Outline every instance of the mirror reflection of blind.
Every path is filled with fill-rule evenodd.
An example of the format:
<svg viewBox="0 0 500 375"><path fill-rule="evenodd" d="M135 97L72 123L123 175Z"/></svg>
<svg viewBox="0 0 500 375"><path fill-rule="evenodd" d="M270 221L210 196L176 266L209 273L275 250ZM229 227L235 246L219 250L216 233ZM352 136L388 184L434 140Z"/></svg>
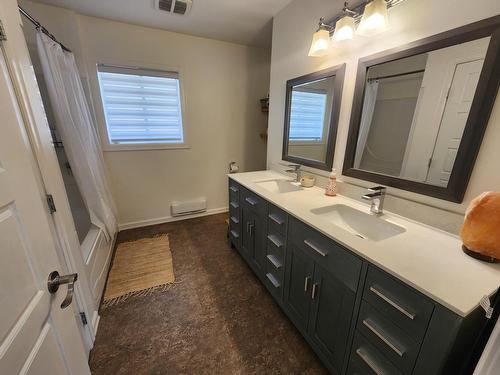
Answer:
<svg viewBox="0 0 500 375"><path fill-rule="evenodd" d="M322 140L327 97L327 93L307 92L294 90L292 93L290 116L290 126L289 139L293 141L318 141Z"/></svg>
<svg viewBox="0 0 500 375"><path fill-rule="evenodd" d="M136 143L183 143L182 115L180 95L179 79L178 72L160 72L152 70L104 66L100 65L98 69L98 75L109 138L111 143L125 144Z"/></svg>

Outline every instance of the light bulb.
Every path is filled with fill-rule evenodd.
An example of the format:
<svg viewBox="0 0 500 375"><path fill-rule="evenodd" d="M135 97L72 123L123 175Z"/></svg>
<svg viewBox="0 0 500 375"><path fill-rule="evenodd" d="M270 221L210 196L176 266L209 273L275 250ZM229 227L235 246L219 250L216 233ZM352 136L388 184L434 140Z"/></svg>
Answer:
<svg viewBox="0 0 500 375"><path fill-rule="evenodd" d="M388 28L388 19L387 4L385 0L374 0L365 6L361 21L356 32L356 34L363 36L369 36L377 34L384 31Z"/></svg>
<svg viewBox="0 0 500 375"><path fill-rule="evenodd" d="M324 29L320 29L314 33L311 45L308 56L319 57L324 56L327 54L330 44L330 40L329 31Z"/></svg>

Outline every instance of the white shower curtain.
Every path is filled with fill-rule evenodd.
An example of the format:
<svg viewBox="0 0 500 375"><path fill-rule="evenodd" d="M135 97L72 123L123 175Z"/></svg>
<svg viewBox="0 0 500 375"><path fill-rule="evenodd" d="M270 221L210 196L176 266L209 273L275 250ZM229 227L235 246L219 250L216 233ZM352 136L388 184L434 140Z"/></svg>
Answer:
<svg viewBox="0 0 500 375"><path fill-rule="evenodd" d="M355 156L354 167L359 168L364 151L373 117L377 97L379 82L375 80L367 82L365 89L365 92L362 111L362 115L359 130L358 139Z"/></svg>
<svg viewBox="0 0 500 375"><path fill-rule="evenodd" d="M112 238L117 231L116 210L107 180L102 152L100 148L99 139L85 96L73 53L62 50L61 46L39 31L37 37L37 47L44 75L57 124L57 129L61 136L67 156L77 183L89 212L92 223L101 229L108 240Z"/></svg>

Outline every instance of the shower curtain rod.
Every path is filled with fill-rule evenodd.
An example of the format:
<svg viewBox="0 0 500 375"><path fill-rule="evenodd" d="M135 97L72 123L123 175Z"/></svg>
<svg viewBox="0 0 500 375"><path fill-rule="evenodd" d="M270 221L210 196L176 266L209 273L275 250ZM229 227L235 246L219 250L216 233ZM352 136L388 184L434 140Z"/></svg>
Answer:
<svg viewBox="0 0 500 375"><path fill-rule="evenodd" d="M63 50L67 51L68 52L73 52L56 39L54 35L52 34L33 17L26 11L20 6L18 6L18 8L21 14L26 17L29 21L35 25L36 29L41 31L55 42L59 44Z"/></svg>

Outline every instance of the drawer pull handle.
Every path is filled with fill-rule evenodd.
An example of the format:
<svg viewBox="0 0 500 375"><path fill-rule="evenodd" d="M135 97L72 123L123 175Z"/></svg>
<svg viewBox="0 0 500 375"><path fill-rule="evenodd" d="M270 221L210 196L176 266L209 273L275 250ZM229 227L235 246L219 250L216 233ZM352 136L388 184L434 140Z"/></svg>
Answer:
<svg viewBox="0 0 500 375"><path fill-rule="evenodd" d="M279 225L283 225L284 224L284 220L281 220L277 215L273 214L269 214L268 217L277 224Z"/></svg>
<svg viewBox="0 0 500 375"><path fill-rule="evenodd" d="M239 222L239 221L236 217L232 216L231 217L231 221L236 224L240 223Z"/></svg>
<svg viewBox="0 0 500 375"><path fill-rule="evenodd" d="M380 369L378 365L376 365L375 361L371 358L360 348L356 349L356 353L367 366L374 372L378 375L382 375L384 374L383 370Z"/></svg>
<svg viewBox="0 0 500 375"><path fill-rule="evenodd" d="M230 190L236 193L236 191L237 193L239 189L233 186L232 187L231 185Z"/></svg>
<svg viewBox="0 0 500 375"><path fill-rule="evenodd" d="M410 319L413 320L415 319L415 314L413 314L409 312L384 294L373 286L370 286L370 291L372 292L383 300L403 314Z"/></svg>
<svg viewBox="0 0 500 375"><path fill-rule="evenodd" d="M310 275L309 277L308 275L306 278L305 276L304 287L304 292L307 292L308 288L308 285L311 279Z"/></svg>
<svg viewBox="0 0 500 375"><path fill-rule="evenodd" d="M233 237L237 238L235 239L239 238L239 236L237 232L233 230L231 230L231 235L232 233Z"/></svg>
<svg viewBox="0 0 500 375"><path fill-rule="evenodd" d="M246 197L245 200L248 203L253 206L256 206L258 202L250 197Z"/></svg>
<svg viewBox="0 0 500 375"><path fill-rule="evenodd" d="M282 247L283 245L279 239L274 235L268 235L267 238L278 248Z"/></svg>
<svg viewBox="0 0 500 375"><path fill-rule="evenodd" d="M230 205L234 208L238 208L239 206L239 204L234 202L230 202Z"/></svg>
<svg viewBox="0 0 500 375"><path fill-rule="evenodd" d="M268 256L267 254L267 259L271 262L273 266L277 269L281 268L282 266L281 262L279 261L277 257L271 254L269 254Z"/></svg>
<svg viewBox="0 0 500 375"><path fill-rule="evenodd" d="M328 254L329 253L321 249L315 245L313 244L308 240L304 240L303 243L312 249L316 252L323 257L326 257Z"/></svg>
<svg viewBox="0 0 500 375"><path fill-rule="evenodd" d="M267 273L266 276L267 278L272 284L275 288L279 288L280 287L280 283L279 282L271 273Z"/></svg>
<svg viewBox="0 0 500 375"><path fill-rule="evenodd" d="M361 322L366 326L366 327L380 339L388 346L397 354L401 357L403 356L404 352L404 351L400 349L395 345L392 343L380 332L368 321L366 319Z"/></svg>

